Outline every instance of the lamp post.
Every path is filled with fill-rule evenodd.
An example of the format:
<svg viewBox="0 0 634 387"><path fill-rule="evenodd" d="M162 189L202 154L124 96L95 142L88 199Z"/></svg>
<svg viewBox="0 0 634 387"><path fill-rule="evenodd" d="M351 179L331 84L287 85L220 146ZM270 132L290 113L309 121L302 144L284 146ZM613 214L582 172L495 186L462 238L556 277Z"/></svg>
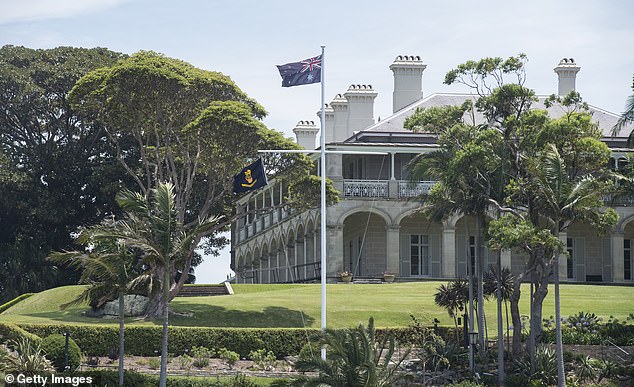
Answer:
<svg viewBox="0 0 634 387"><path fill-rule="evenodd" d="M470 371L473 372L475 367L475 347L478 341L478 332L474 330L469 331L470 352Z"/></svg>

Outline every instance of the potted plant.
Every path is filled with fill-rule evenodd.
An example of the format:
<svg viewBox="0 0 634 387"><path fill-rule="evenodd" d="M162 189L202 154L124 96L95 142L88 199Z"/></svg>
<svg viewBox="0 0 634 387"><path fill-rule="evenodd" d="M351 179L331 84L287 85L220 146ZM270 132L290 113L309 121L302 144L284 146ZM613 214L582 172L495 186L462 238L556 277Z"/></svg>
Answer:
<svg viewBox="0 0 634 387"><path fill-rule="evenodd" d="M390 283L394 282L396 275L395 273L388 272L384 272L383 275L384 282Z"/></svg>
<svg viewBox="0 0 634 387"><path fill-rule="evenodd" d="M353 276L352 272L348 271L344 271L338 273L339 278L342 282L349 283L352 281Z"/></svg>

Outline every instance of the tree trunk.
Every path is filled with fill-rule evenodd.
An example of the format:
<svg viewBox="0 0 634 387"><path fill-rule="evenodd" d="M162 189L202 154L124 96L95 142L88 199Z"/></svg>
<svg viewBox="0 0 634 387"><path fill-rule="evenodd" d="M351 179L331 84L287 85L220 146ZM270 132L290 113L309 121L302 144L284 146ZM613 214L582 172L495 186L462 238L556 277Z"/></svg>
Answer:
<svg viewBox="0 0 634 387"><path fill-rule="evenodd" d="M483 356L486 352L485 337L486 333L486 327L484 311L483 280L484 261L481 250L482 245L481 228L483 221L483 216L479 214L476 218L476 272L478 308L477 312L478 322L479 336L480 356Z"/></svg>
<svg viewBox="0 0 634 387"><path fill-rule="evenodd" d="M519 304L521 293L521 280L522 276L517 276L514 282L513 291L510 297L510 303L511 315L513 330L512 351L512 355L515 359L521 352L521 315L519 309Z"/></svg>
<svg viewBox="0 0 634 387"><path fill-rule="evenodd" d="M537 346L541 342L543 330L542 323L542 309L543 301L548 293L549 271L544 272L538 280L533 296L533 306L531 310L531 314L530 327L533 338L532 346L535 346L531 349L534 354Z"/></svg>
<svg viewBox="0 0 634 387"><path fill-rule="evenodd" d="M122 288L119 293L119 356L119 385L122 386L124 385L124 323L125 304L124 297L125 294Z"/></svg>
<svg viewBox="0 0 634 387"><path fill-rule="evenodd" d="M168 302L170 282L170 278L168 266L165 269L163 287L163 320L162 343L161 358L160 381L160 387L166 387L167 360L168 350L168 316L169 312L168 307Z"/></svg>
<svg viewBox="0 0 634 387"><path fill-rule="evenodd" d="M554 268L555 306L556 334L556 350L558 374L558 387L565 387L566 383L565 378L565 374L563 356L562 331L561 324L560 297L559 270L558 257L555 261Z"/></svg>
<svg viewBox="0 0 634 387"><path fill-rule="evenodd" d="M503 387L505 378L504 373L504 333L503 326L502 303L502 276L501 257L501 253L499 250L497 253L498 278L497 279L497 313L498 335L498 384Z"/></svg>

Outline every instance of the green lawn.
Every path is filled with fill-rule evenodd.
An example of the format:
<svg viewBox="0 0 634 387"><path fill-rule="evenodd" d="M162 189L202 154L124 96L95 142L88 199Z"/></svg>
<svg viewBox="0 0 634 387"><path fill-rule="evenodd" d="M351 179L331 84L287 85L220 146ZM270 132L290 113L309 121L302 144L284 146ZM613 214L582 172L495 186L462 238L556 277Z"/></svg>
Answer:
<svg viewBox="0 0 634 387"><path fill-rule="evenodd" d="M171 308L177 315L169 317L171 325L217 327L320 327L320 284L292 285L234 285L235 296L193 297L176 298L171 304ZM433 295L441 281L383 284L333 284L327 286L327 302L328 308L327 323L329 327L348 327L367 322L368 317L373 316L378 327L406 326L411 322L410 315L414 315L425 323L438 318L443 326L453 324L447 313L434 304ZM81 286L67 286L41 292L17 304L0 314L0 322L47 324L55 323L96 324L116 324L117 320L106 320L82 316L87 307L83 305L61 310L60 305L74 298L81 290ZM563 284L561 291L562 317L582 311L592 312L607 319L611 315L623 321L634 309L634 286L602 286ZM486 307L489 332L494 333L496 328L496 306L494 301L488 301ZM553 288L544 304L543 314L545 318L554 315ZM528 316L528 284L523 289L521 313ZM161 323L129 318L128 324L148 325Z"/></svg>

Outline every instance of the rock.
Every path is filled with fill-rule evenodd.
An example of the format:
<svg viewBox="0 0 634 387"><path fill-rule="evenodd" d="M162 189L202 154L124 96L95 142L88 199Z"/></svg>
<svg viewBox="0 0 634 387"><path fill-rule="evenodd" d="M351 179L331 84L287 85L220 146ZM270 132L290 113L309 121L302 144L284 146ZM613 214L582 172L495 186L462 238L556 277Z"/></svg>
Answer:
<svg viewBox="0 0 634 387"><path fill-rule="evenodd" d="M124 316L129 317L139 316L142 315L149 300L148 297L140 295L124 295ZM119 303L118 299L106 303L103 307L96 311L89 311L86 315L97 317L111 318L119 316Z"/></svg>

